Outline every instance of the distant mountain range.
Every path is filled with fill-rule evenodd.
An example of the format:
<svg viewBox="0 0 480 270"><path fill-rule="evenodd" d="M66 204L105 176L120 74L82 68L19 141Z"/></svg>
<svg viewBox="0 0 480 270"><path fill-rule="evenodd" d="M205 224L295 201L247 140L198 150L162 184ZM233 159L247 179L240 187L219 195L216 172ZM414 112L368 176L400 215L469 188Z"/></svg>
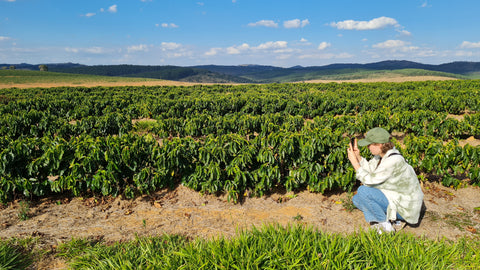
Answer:
<svg viewBox="0 0 480 270"><path fill-rule="evenodd" d="M213 65L204 65L184 67L178 66L117 65L97 65L91 66L73 63L57 63L45 64L49 71L56 72L110 76L139 77L195 82L225 83L229 82L244 83L261 83L301 81L317 79L353 79L378 73L395 73L405 75L431 75L458 78L480 78L480 62L454 62L437 65L433 65L401 60L390 60L365 64L333 64L322 66L310 66L306 67L298 66L287 68L259 65L239 65L235 66ZM0 68L9 68L13 66L17 69L39 70L39 64L35 65L23 63L21 64L0 64Z"/></svg>

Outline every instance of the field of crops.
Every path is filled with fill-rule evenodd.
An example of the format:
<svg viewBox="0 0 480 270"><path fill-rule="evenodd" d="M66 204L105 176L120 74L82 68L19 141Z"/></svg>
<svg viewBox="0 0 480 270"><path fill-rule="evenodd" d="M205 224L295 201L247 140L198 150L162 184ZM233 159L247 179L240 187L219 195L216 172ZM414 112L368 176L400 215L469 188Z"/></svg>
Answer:
<svg viewBox="0 0 480 270"><path fill-rule="evenodd" d="M232 85L165 86L147 87L72 87L17 89L0 89L0 202L5 203L20 199L33 200L59 194L67 196L122 196L131 198L181 184L202 193L227 194L232 204L241 201L247 196L261 196L279 189L290 191L306 190L322 193L333 190L351 191L355 184L354 172L349 163L345 152L350 136L360 136L372 127L381 126L392 132L396 146L414 168L422 181L440 181L444 186L480 185L480 147L459 143L468 138L480 139L480 81L380 83ZM166 248L178 255L178 244ZM1 245L8 255L9 245ZM367 268L371 264L357 264ZM367 157L367 149L361 149ZM414 239L401 240L409 243ZM359 261L368 260L360 256Z"/></svg>
<svg viewBox="0 0 480 270"><path fill-rule="evenodd" d="M20 197L35 198L57 193L79 195L91 194L116 195L122 194L128 198L164 187L180 184L205 193L226 192L234 203L245 195L260 196L279 186L291 190L307 189L314 192L338 189L349 191L355 183L354 172L347 160L345 151L349 136L362 134L372 127L381 126L403 137L395 139L395 143L423 180L439 179L444 185L457 187L463 183L480 185L479 148L468 145L460 146L457 140L480 136L479 81L447 81L439 82L348 84L285 84L228 86L83 88L9 89L0 90L0 148L0 202L7 202ZM462 115L459 119L450 115ZM146 118L151 121L137 121Z"/></svg>

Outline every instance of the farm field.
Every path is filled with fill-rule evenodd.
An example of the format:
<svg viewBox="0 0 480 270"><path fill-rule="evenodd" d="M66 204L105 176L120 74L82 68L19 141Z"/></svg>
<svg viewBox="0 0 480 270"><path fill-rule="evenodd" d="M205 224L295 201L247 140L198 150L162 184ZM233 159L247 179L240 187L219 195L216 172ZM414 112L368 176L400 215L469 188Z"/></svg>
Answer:
<svg viewBox="0 0 480 270"><path fill-rule="evenodd" d="M349 198L356 189L354 174L347 161L345 150L350 136L359 136L374 126L383 126L392 131L395 143L419 174L425 194L426 213L418 227L405 227L402 232L420 237L457 241L465 237L478 240L480 225L480 167L479 81L432 81L427 82L313 83L257 85L126 86L24 87L0 89L0 110L3 118L0 130L1 161L0 198L4 204L0 212L1 239L37 237L39 246L51 252L74 236L107 243L134 240L136 236L181 235L194 239L208 239L222 235L235 239L237 230L265 224L296 224L312 226L328 233L352 234L367 227L360 211L350 209ZM37 265L44 266L66 267L65 259L46 255ZM25 210L25 221L18 214Z"/></svg>
<svg viewBox="0 0 480 270"><path fill-rule="evenodd" d="M0 70L0 88L10 88L14 87L23 89L41 87L61 87L65 86L76 87L91 87L102 86L106 87L129 86L189 86L201 84L213 84L211 83L202 83L186 82L165 80L144 78L107 76L87 75L63 73L51 72L42 72L26 70ZM313 80L303 81L308 83L353 82L397 82L420 81L433 81L454 80L454 78L442 76L435 76L431 75L425 76L415 76L403 75L396 73L384 74L375 76L371 74L367 75L354 75L357 73L352 73L354 77L360 77L360 79L340 80Z"/></svg>

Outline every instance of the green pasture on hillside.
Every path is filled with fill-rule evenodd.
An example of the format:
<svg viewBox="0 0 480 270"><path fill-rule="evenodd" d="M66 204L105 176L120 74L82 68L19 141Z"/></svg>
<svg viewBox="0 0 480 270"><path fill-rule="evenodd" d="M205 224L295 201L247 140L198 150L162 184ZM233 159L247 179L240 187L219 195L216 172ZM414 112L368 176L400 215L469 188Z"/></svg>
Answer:
<svg viewBox="0 0 480 270"><path fill-rule="evenodd" d="M78 84L106 82L132 82L155 81L155 79L141 78L114 77L106 76L75 74L52 72L24 70L0 70L0 84L13 85L20 84L48 83L57 83L61 82L63 83Z"/></svg>

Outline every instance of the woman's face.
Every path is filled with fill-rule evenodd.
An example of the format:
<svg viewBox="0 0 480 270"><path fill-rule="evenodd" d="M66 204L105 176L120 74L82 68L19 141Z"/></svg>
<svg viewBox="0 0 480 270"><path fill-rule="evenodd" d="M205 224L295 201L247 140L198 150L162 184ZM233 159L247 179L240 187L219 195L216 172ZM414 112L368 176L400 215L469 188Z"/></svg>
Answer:
<svg viewBox="0 0 480 270"><path fill-rule="evenodd" d="M372 154L373 155L381 155L383 154L381 148L382 148L382 144L378 143L373 143L368 145L368 148Z"/></svg>

